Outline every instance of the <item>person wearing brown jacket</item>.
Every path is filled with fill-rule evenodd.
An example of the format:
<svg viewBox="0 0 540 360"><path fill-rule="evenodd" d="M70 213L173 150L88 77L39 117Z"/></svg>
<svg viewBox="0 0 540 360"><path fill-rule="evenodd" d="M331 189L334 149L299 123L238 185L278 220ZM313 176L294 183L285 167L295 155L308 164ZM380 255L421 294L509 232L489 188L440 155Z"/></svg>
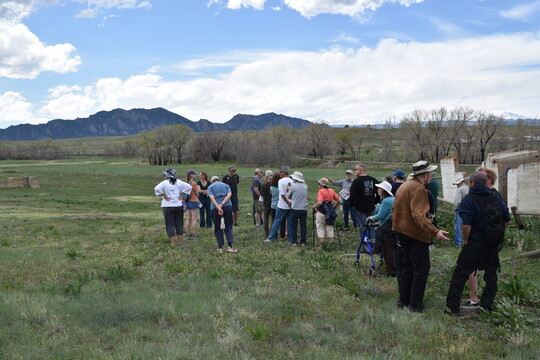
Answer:
<svg viewBox="0 0 540 360"><path fill-rule="evenodd" d="M425 161L419 161L412 166L412 179L404 183L396 194L392 212L393 218L392 231L398 232L398 243L400 258L397 263L401 263L399 277L399 292L400 296L397 306L405 307L414 312L424 312L423 300L428 276L430 269L429 246L433 237L443 240L449 240L445 235L449 232L436 228L428 215L430 208L426 186L433 176L432 172L438 167Z"/></svg>

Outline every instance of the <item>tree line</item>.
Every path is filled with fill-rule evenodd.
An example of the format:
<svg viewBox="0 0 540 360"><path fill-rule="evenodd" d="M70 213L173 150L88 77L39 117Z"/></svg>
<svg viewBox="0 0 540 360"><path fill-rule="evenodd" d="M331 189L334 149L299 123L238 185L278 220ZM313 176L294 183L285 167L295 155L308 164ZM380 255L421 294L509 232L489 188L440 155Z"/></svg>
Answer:
<svg viewBox="0 0 540 360"><path fill-rule="evenodd" d="M69 145L48 139L31 142L0 142L0 159L26 160L30 159L43 160L78 157L98 156L128 158L144 158L152 165L164 165L187 162L220 162L224 161L246 166L278 166L284 163L294 166L309 165L311 161L321 161L327 159L336 159L356 161L413 162L420 159L436 162L447 155L455 155L463 163L479 164L488 153L510 149L538 149L540 141L540 123L536 120L529 124L519 119L515 125L505 125L501 117L464 107L460 107L449 110L443 107L430 110L415 110L398 120L390 119L378 126L350 127L334 128L323 123L314 123L303 129L296 129L280 126L258 131L231 131L196 133L184 125L165 126L139 134L138 139L128 139L124 141L107 145L101 152L90 153L85 145L76 141Z"/></svg>

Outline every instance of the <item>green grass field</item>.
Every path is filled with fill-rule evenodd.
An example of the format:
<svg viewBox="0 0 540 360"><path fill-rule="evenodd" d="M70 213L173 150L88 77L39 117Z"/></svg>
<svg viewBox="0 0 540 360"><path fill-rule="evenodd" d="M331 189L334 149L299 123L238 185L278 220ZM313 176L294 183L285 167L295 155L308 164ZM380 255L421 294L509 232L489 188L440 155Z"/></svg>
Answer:
<svg viewBox="0 0 540 360"><path fill-rule="evenodd" d="M234 229L238 254L218 254L212 229L202 229L200 239L185 239L183 248L170 247L165 231L159 199L153 195L153 188L162 178L163 167L148 166L139 160L82 159L66 161L0 161L0 180L15 176L37 176L41 184L39 189L0 188L0 359L437 359L538 359L540 355L539 304L540 265L537 258L504 261L500 272L502 310L494 314L456 319L443 314L446 291L458 251L448 244L436 243L432 254L432 268L425 298L426 314L417 314L395 308L397 284L395 279L367 275L369 261L365 254L358 269L349 254L356 254L358 232L340 232L341 245L317 250L312 246L311 213L308 219L308 248L292 247L287 242L263 243L264 231L252 225L250 188L253 169L240 169L240 227ZM537 232L522 233L512 228L509 232L510 243L500 255L506 260L517 253L516 247L527 250L538 246ZM315 179L326 176L341 180L344 170L300 169L307 179L313 205L317 188ZM225 174L228 164L171 166L182 174L189 168L215 175ZM368 173L378 178L394 169L377 168ZM451 231L451 218L440 216L442 227Z"/></svg>

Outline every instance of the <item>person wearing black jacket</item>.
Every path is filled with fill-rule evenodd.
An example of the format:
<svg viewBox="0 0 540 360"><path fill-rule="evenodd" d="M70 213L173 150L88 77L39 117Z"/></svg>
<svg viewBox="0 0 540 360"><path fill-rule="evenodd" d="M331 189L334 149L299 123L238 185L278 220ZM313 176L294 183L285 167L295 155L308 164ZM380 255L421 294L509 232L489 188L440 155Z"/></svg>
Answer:
<svg viewBox="0 0 540 360"><path fill-rule="evenodd" d="M352 210L352 214L355 218L361 234L365 231L366 220L369 216L374 215L375 206L379 201L380 199L375 186L379 181L366 173L366 166L363 164L357 164L355 168L356 173L356 177L351 186L350 193L349 204ZM369 234L369 239L375 240L375 233L374 229L370 229Z"/></svg>
<svg viewBox="0 0 540 360"><path fill-rule="evenodd" d="M510 221L509 214L505 212L505 205L500 198L493 194L486 185L487 175L479 171L471 175L470 179L472 184L469 194L464 197L459 208L459 214L463 221L462 230L465 245L460 252L447 294L446 303L450 313L459 315L460 309L461 295L465 284L470 274L478 269L484 269L484 280L486 284L478 305L486 310L491 311L497 290L497 271L499 267L498 246L504 236L504 227L508 225ZM494 202L496 207L500 208L497 217L490 218L490 223L486 224L487 215L482 213L484 211L491 215L487 209L486 202ZM484 206L480 205L483 201ZM494 234L494 228L497 230Z"/></svg>

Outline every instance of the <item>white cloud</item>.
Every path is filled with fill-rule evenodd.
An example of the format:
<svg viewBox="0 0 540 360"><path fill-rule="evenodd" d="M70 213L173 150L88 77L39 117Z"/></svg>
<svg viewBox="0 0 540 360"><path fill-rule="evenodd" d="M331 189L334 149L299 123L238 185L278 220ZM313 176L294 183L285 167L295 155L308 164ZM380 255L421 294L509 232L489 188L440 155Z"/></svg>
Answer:
<svg viewBox="0 0 540 360"><path fill-rule="evenodd" d="M84 88L63 88L50 93L55 96L37 112L42 117L69 119L119 107L127 109L138 107L163 107L194 120L204 118L222 123L237 113L259 114L272 111L310 119L322 119L331 123L350 124L381 122L395 115L399 116L418 108L429 109L441 106L451 107L466 106L496 113L511 111L530 116L540 113L540 96L537 89L540 78L540 33L530 34L501 35L431 43L405 42L389 39L381 41L377 47L315 52L295 52L255 53L250 57L257 60L244 62L218 78L204 78L188 81L169 81L155 74L133 76L127 79L106 78ZM222 56L217 59L202 59L199 64L220 63ZM235 63L232 55L228 61Z"/></svg>
<svg viewBox="0 0 540 360"><path fill-rule="evenodd" d="M63 73L76 71L81 62L80 57L72 54L76 50L74 46L70 44L60 44L52 46L48 46L44 44L23 24L11 24L4 21L0 20L0 77L33 79L43 72L48 71Z"/></svg>
<svg viewBox="0 0 540 360"><path fill-rule="evenodd" d="M408 6L415 3L420 3L425 0L284 0L285 5L299 12L306 17L312 17L321 14L339 14L351 16L359 16L370 10L375 11L386 3L397 3L404 6ZM219 4L226 3L226 7L230 9L239 9L243 7L252 7L260 10L264 9L266 0L209 0L207 5Z"/></svg>
<svg viewBox="0 0 540 360"><path fill-rule="evenodd" d="M540 11L540 1L536 1L525 4L522 4L514 7L508 10L500 11L500 14L502 17L515 19L525 21L529 20L529 17L536 12Z"/></svg>
<svg viewBox="0 0 540 360"><path fill-rule="evenodd" d="M39 118L35 117L32 110L32 104L27 101L22 95L16 92L8 91L0 95L0 109L3 109L0 113L0 127L3 128L13 124L26 123L40 123L45 122L49 119Z"/></svg>
<svg viewBox="0 0 540 360"><path fill-rule="evenodd" d="M92 18L96 17L103 11L114 9L132 9L151 8L151 4L150 1L130 0L70 0L79 3L86 4L88 8L79 12L75 17L80 18Z"/></svg>

